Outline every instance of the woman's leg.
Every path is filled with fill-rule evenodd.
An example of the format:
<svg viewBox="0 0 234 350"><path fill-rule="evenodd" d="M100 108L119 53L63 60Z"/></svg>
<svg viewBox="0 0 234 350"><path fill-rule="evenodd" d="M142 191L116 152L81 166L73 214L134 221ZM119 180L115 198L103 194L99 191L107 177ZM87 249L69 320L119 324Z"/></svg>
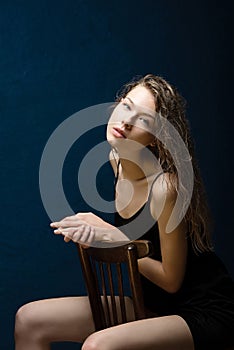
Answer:
<svg viewBox="0 0 234 350"><path fill-rule="evenodd" d="M94 332L94 327L89 302L87 297L69 297L63 298L41 300L32 302L21 307L18 311L16 315L15 336L16 350L48 350L51 342L60 341L66 341L83 342L85 338L93 332Z"/></svg>
<svg viewBox="0 0 234 350"><path fill-rule="evenodd" d="M194 350L192 335L185 321L179 316L169 316L153 318L132 322L122 325L110 328L94 333L87 338L83 345L82 350L159 350Z"/></svg>

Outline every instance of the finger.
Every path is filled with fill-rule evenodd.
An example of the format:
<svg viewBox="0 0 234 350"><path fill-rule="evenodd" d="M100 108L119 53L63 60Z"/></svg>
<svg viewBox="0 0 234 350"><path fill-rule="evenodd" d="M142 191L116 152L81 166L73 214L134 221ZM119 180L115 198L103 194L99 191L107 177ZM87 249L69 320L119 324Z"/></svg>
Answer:
<svg viewBox="0 0 234 350"><path fill-rule="evenodd" d="M94 241L95 235L95 230L92 228L91 227L90 232L88 239L86 243L80 243L84 249L86 249L90 247L92 242Z"/></svg>
<svg viewBox="0 0 234 350"><path fill-rule="evenodd" d="M77 243L79 242L83 242L84 238L84 235L85 227L83 224L80 228L79 226L79 229L77 229L72 238L73 242Z"/></svg>
<svg viewBox="0 0 234 350"><path fill-rule="evenodd" d="M90 226L86 226L86 227L83 233L81 241L89 244L95 240L95 230L94 228Z"/></svg>
<svg viewBox="0 0 234 350"><path fill-rule="evenodd" d="M62 231L61 233L64 237L64 241L67 242L71 241L72 240L73 240L74 235L74 231L72 231L68 232L68 231L66 232Z"/></svg>
<svg viewBox="0 0 234 350"><path fill-rule="evenodd" d="M87 242L90 243L92 243L94 241L95 237L95 231L93 227L91 227L89 235Z"/></svg>
<svg viewBox="0 0 234 350"><path fill-rule="evenodd" d="M57 222L54 222L50 223L51 228L52 227L56 227L61 226L61 222L69 222L75 219L76 217L76 215L74 215L66 217L61 220Z"/></svg>
<svg viewBox="0 0 234 350"><path fill-rule="evenodd" d="M67 235L70 233L66 232L63 232L62 228L60 228L55 230L54 229L54 234L58 235L59 234L64 236L64 241L67 242L68 242L72 239Z"/></svg>
<svg viewBox="0 0 234 350"><path fill-rule="evenodd" d="M50 222L50 227L54 228L59 227L58 222L52 222L51 224Z"/></svg>
<svg viewBox="0 0 234 350"><path fill-rule="evenodd" d="M62 234L62 230L63 229L59 228L55 230L54 229L54 234Z"/></svg>
<svg viewBox="0 0 234 350"><path fill-rule="evenodd" d="M77 229L78 228L73 228L73 230L68 229L64 229L62 232L63 235L69 238L74 242L76 243L80 241L83 234L84 226L83 224L82 226Z"/></svg>
<svg viewBox="0 0 234 350"><path fill-rule="evenodd" d="M54 234L70 234L68 233L72 234L75 230L76 228L73 227L69 228L58 227L55 231L54 229Z"/></svg>
<svg viewBox="0 0 234 350"><path fill-rule="evenodd" d="M80 227L60 227L59 229L55 230L56 234L57 232L60 233L61 233L65 235L69 235L69 237L73 237L71 236L73 235L77 232L79 232L83 229L81 228L85 225L81 225Z"/></svg>
<svg viewBox="0 0 234 350"><path fill-rule="evenodd" d="M64 226L65 226L66 221L62 221L64 220L58 222L54 222L49 225L51 226L50 227L54 228L58 228Z"/></svg>
<svg viewBox="0 0 234 350"><path fill-rule="evenodd" d="M57 228L61 227L65 228L68 227L66 228L73 227L78 227L84 224L84 221L80 220L76 218L77 219L68 220L64 220L57 222L52 223L49 225L53 228Z"/></svg>
<svg viewBox="0 0 234 350"><path fill-rule="evenodd" d="M81 241L84 242L88 242L89 240L90 235L91 231L91 227L87 225L85 225L85 226L82 233Z"/></svg>

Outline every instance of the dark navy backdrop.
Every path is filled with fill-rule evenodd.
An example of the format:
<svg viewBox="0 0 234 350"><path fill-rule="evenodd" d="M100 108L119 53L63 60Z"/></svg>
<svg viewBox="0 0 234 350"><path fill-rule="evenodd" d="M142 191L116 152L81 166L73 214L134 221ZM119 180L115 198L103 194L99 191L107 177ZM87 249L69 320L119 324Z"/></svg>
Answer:
<svg viewBox="0 0 234 350"><path fill-rule="evenodd" d="M22 304L36 299L85 293L75 248L73 244L64 244L62 238L53 236L49 226L50 221L41 202L38 181L38 172L42 151L51 133L66 118L78 110L99 103L113 101L117 89L134 75L152 72L163 76L177 86L188 102L188 115L196 142L197 152L215 221L215 243L217 252L225 262L230 271L234 276L233 249L233 211L231 166L233 162L231 130L233 72L231 47L233 39L231 30L232 18L231 1L152 1L148 0L142 1L73 0L67 1L4 1L0 2L0 116L1 120L0 151L1 170L0 175L1 190L0 275L0 349L9 350L14 349L13 334L15 312ZM76 188L76 158L73 154L64 174L68 197L75 210L87 210ZM55 344L53 349L80 349L78 344ZM110 170L107 166L104 172L107 180L101 183L109 185L112 181ZM101 138L105 135L101 131L97 136Z"/></svg>

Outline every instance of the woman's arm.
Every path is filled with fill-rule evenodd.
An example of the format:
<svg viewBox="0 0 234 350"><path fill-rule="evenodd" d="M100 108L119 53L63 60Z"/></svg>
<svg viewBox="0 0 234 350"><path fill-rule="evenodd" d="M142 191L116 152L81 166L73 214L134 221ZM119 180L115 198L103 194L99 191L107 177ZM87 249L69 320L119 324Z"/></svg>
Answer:
<svg viewBox="0 0 234 350"><path fill-rule="evenodd" d="M140 259L138 263L140 271L144 276L163 289L170 293L174 293L178 291L183 281L186 268L187 253L186 226L183 220L171 233L166 233L166 227L176 201L177 196L176 192L168 183L169 182L162 175L155 183L152 190L151 211L152 215L158 222L162 262L147 258ZM162 207L163 203L164 205L159 217L158 208Z"/></svg>

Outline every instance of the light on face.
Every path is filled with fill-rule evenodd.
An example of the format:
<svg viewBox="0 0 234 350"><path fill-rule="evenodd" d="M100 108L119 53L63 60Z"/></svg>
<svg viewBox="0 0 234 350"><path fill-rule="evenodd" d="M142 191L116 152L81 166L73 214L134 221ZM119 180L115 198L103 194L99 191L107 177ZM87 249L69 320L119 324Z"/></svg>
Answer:
<svg viewBox="0 0 234 350"><path fill-rule="evenodd" d="M155 125L155 112L137 105L131 102L130 102L128 98L126 98L119 102L118 104L115 108L113 112L109 121L111 123L116 123L120 124L124 123L130 125L135 126L144 130L148 132L153 133Z"/></svg>

